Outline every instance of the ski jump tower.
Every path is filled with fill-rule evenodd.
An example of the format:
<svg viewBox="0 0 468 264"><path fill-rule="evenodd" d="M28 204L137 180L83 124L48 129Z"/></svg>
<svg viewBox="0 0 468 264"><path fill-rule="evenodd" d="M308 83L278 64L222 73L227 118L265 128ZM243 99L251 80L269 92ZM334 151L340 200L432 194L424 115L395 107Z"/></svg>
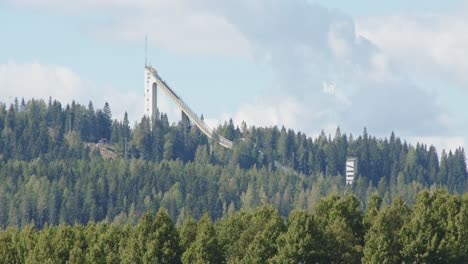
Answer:
<svg viewBox="0 0 468 264"><path fill-rule="evenodd" d="M155 77L153 76L152 75L150 71L148 66L145 66L145 83L144 102L145 112L144 110L145 115L152 119L156 117L157 111L157 85Z"/></svg>
<svg viewBox="0 0 468 264"><path fill-rule="evenodd" d="M214 140L220 145L226 148L231 149L233 145L233 142L225 138L214 131L187 105L166 83L158 74L156 70L151 66L145 65L145 95L144 110L145 115L152 119L156 117L157 109L157 88L160 87L178 107L181 111L182 115L182 121L189 121L197 126L201 131L204 134L210 139Z"/></svg>

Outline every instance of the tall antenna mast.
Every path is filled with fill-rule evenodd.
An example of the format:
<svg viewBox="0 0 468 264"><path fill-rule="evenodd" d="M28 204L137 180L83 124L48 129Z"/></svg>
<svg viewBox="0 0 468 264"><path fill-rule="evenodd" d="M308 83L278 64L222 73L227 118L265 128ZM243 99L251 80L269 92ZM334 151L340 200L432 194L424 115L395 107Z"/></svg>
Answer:
<svg viewBox="0 0 468 264"><path fill-rule="evenodd" d="M145 68L147 65L147 34L145 34Z"/></svg>

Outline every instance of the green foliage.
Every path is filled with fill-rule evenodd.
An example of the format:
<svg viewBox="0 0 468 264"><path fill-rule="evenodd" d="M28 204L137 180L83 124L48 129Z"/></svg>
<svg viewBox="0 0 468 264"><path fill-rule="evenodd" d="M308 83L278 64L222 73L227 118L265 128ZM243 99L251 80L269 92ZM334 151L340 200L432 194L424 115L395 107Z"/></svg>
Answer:
<svg viewBox="0 0 468 264"><path fill-rule="evenodd" d="M192 243L196 240L197 232L197 222L189 215L186 219L183 225L180 230L181 244L182 247L184 251L188 249Z"/></svg>
<svg viewBox="0 0 468 264"><path fill-rule="evenodd" d="M397 199L390 205L376 210L372 207L364 211L356 209L354 197L330 196L319 202L315 211L293 210L285 222L276 209L268 206L254 209L250 212L242 211L220 219L213 224L208 214L204 214L197 222L188 216L180 229L176 229L166 210L160 209L155 217L149 212L143 213L136 226L110 224L103 222L97 223L51 226L45 225L41 230L29 225L20 230L11 228L0 231L0 263L361 263L465 263L468 258L466 247L468 219L467 214L468 196L450 195L446 190L438 189L432 192L426 191L421 192L414 207L410 207L401 199ZM361 234L363 215L373 215L368 228ZM364 235L364 241L360 244L361 235Z"/></svg>
<svg viewBox="0 0 468 264"><path fill-rule="evenodd" d="M280 217L277 210L271 207L262 207L253 214L250 224L245 231L243 239L247 239L248 246L244 257L242 258L241 263L265 263L277 253L276 241L279 235L284 232L285 228L283 221Z"/></svg>
<svg viewBox="0 0 468 264"><path fill-rule="evenodd" d="M319 227L313 215L306 211L300 210L296 210L291 212L288 218L288 227L287 232L282 233L278 238L277 246L278 250L278 254L272 259L272 263L319 263L325 261L326 250L324 247L325 243L323 231L319 229Z"/></svg>
<svg viewBox="0 0 468 264"><path fill-rule="evenodd" d="M424 263L455 263L458 259L452 259L453 255L450 248L459 248L457 240L461 235L455 224L456 218L460 213L460 200L458 197L450 196L446 190L438 190L433 193L426 190L420 192L413 210L413 218L405 224L402 229L402 241L404 245L402 249L402 256L405 262Z"/></svg>
<svg viewBox="0 0 468 264"><path fill-rule="evenodd" d="M221 147L185 121L170 125L166 114L158 113L153 120L144 117L131 128L126 113L121 121L112 118L110 106L106 103L102 109L95 109L91 101L86 107L74 102L63 107L60 102L50 99L47 103L42 100L23 101L10 106L0 103L0 230L0 263L193 263L302 263L372 263L431 262L468 263L468 195L456 196L467 191L468 174L464 149L443 152L439 160L436 149L422 144L411 145L404 143L392 133L389 139L378 139L368 134L366 129L356 138L343 134L338 127L333 137L322 132L316 139L283 127L255 128L243 123L240 129L230 120L215 130L236 143L231 151ZM345 186L344 165L347 156L358 156L358 175L354 185ZM177 231L171 218L182 224ZM108 144L94 144L103 138L107 139ZM157 212L156 217L146 212Z"/></svg>
<svg viewBox="0 0 468 264"><path fill-rule="evenodd" d="M384 208L374 216L369 229L365 236L365 241L364 256L362 260L363 263L374 263L378 262L391 264L392 263L402 263L403 259L401 252L403 246L403 242L401 236L401 231L404 224L408 222L411 217L411 212L407 205L400 199L398 199L389 207Z"/></svg>
<svg viewBox="0 0 468 264"><path fill-rule="evenodd" d="M325 242L326 251L330 253L326 258L326 262L331 263L359 263L361 257L364 237L363 217L359 207L359 203L355 196L348 196L343 199L337 196L333 195L321 201L315 208L316 218L319 226L325 233Z"/></svg>
<svg viewBox="0 0 468 264"><path fill-rule="evenodd" d="M224 261L222 253L221 248L218 241L216 232L210 219L208 215L204 214L197 224L197 234L195 240L191 243L184 253L182 257L182 263L186 264L219 263L223 263Z"/></svg>
<svg viewBox="0 0 468 264"><path fill-rule="evenodd" d="M242 209L249 211L263 205L271 205L279 210L280 215L286 216L294 209L313 209L321 197L331 193L342 195L351 192L357 196L361 205L365 205L375 191L381 195L383 205L389 205L398 195L411 205L415 202L417 191L444 185L452 193L464 193L468 185L465 153L461 148L449 153L442 152L440 163L435 148L419 144L414 146L404 143L392 133L389 139L377 139L369 135L366 129L356 140L337 129L334 137L323 132L315 139L289 129L247 127L244 122L241 129L234 126L232 120L217 128L217 132L235 142L233 150L228 150L211 142L195 127L185 121L171 126L166 115L159 112L153 120L143 117L131 130L127 114L121 121L112 118L110 106L106 103L102 109L96 109L91 101L86 107L74 102L63 107L60 102L49 99L48 104L41 100L33 100L8 106L0 103L0 227L15 226L20 227L33 223L39 228L46 224L75 223L85 224L91 221L107 220L134 224L143 211L165 207L172 218L189 213L198 218L206 211L213 220ZM353 186L344 186L344 161L349 155L358 157L358 176ZM111 144L97 147L95 142L105 137ZM368 228L373 214L365 216L364 227Z"/></svg>
<svg viewBox="0 0 468 264"><path fill-rule="evenodd" d="M145 213L141 218L132 237L131 237L125 250L125 257L122 262L129 263L180 263L181 253L179 233L177 231L172 221L169 217L165 209L160 209L154 219L151 213Z"/></svg>
<svg viewBox="0 0 468 264"><path fill-rule="evenodd" d="M383 178L386 183L394 183L401 172L401 182L405 184L416 182L427 188L434 184L446 185L450 191L461 193L466 191L468 174L466 170L466 157L462 148L449 153L443 152L440 163L435 148L420 144L413 146L404 143L392 133L389 139L377 139L369 135L366 129L355 139L345 134L338 127L333 138L322 131L318 138L313 139L289 129L247 127L244 122L242 129L236 128L231 120L218 128L217 132L235 142L233 150L229 151L212 143L194 126L190 126L186 120L175 125L170 125L166 115L158 113L153 121L144 116L132 130L129 125L128 117L126 113L121 121L113 120L109 104L105 103L103 109L95 109L91 101L87 107L76 103L62 107L61 102L49 100L47 104L42 100L23 101L22 108L13 104L8 107L0 102L0 159L6 161L12 159L29 161L42 156L49 160L66 158L75 159L86 158L90 151L87 147L104 137L115 146L120 157L124 156L126 140L128 144L128 157L140 158L158 162L162 160L203 161L220 165L239 166L244 169L267 167L271 166L290 168L306 175L344 176L344 165L347 156L358 156L358 172L372 185L376 186Z"/></svg>

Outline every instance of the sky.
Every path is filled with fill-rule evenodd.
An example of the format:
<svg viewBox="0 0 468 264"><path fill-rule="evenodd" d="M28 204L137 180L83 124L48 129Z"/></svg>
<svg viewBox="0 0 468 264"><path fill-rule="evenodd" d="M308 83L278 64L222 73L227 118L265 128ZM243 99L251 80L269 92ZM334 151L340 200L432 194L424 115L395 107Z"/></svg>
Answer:
<svg viewBox="0 0 468 264"><path fill-rule="evenodd" d="M392 1L374 0L341 1L337 0L197 0L93 0L71 1L47 0L0 0L0 102L11 102L15 97L57 99L66 104L74 100L86 105L91 100L96 108L109 101L114 118L121 119L126 110L133 121L139 120L143 113L145 35L149 36L147 59L172 88L198 113L202 114L211 126L233 119L236 124L246 121L249 126L284 126L316 137L322 129L333 135L338 126L346 133L360 134L365 126L370 134L387 138L392 131L408 141L435 145L438 150L468 146L468 65L468 0L396 0ZM171 121L176 122L180 115L174 104L159 91L158 104L161 111L168 113Z"/></svg>

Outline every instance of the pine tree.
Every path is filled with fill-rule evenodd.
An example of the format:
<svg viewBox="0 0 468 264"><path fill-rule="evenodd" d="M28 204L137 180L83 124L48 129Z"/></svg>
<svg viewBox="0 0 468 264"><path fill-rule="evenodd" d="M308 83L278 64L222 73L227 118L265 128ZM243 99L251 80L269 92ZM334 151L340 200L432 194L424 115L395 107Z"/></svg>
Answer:
<svg viewBox="0 0 468 264"><path fill-rule="evenodd" d="M453 263L452 256L447 246L447 228L454 226L454 221L459 209L459 205L456 200L452 200L447 191L440 190L432 194L425 190L418 194L417 200L413 210L414 214L411 220L404 225L402 231L402 241L404 246L401 251L404 262L427 263Z"/></svg>
<svg viewBox="0 0 468 264"><path fill-rule="evenodd" d="M369 229L366 234L365 240L364 255L362 259L362 263L403 263L401 252L403 244L400 234L403 227L411 217L411 211L405 203L400 199L395 200L391 207L384 208L376 215Z"/></svg>
<svg viewBox="0 0 468 264"><path fill-rule="evenodd" d="M197 233L197 222L190 216L192 215L188 215L185 221L180 230L181 243L183 251L187 250L190 246L196 239Z"/></svg>
<svg viewBox="0 0 468 264"><path fill-rule="evenodd" d="M166 210L162 207L158 212L154 221L154 232L146 234L148 238L146 247L148 251L144 253L143 260L144 263L172 263L176 264L181 262L181 252L179 234L176 229Z"/></svg>
<svg viewBox="0 0 468 264"><path fill-rule="evenodd" d="M241 263L265 263L277 254L277 249L276 242L279 235L285 231L285 227L283 221L279 215L277 210L271 207L262 207L254 212L251 222L251 225L246 232L251 232L252 239L248 245L247 250L244 257L241 261Z"/></svg>
<svg viewBox="0 0 468 264"><path fill-rule="evenodd" d="M323 262L343 263L358 263L362 255L362 249L364 237L364 231L362 221L362 214L359 209L359 202L354 196L348 196L344 199L334 195L321 200L315 209L315 215L320 229L324 230L325 234L325 241L324 246L328 253Z"/></svg>
<svg viewBox="0 0 468 264"><path fill-rule="evenodd" d="M187 264L216 263L223 263L224 259L221 248L217 238L216 232L210 219L208 214L204 214L202 218L198 221L197 235L195 240L184 253L182 257L182 262Z"/></svg>
<svg viewBox="0 0 468 264"><path fill-rule="evenodd" d="M278 252L276 256L272 259L272 263L320 263L324 261L323 257L325 253L323 245L324 243L324 237L323 233L319 228L313 216L308 212L300 210L296 210L291 212L288 218L288 228L287 232L281 234L278 238L277 248Z"/></svg>

